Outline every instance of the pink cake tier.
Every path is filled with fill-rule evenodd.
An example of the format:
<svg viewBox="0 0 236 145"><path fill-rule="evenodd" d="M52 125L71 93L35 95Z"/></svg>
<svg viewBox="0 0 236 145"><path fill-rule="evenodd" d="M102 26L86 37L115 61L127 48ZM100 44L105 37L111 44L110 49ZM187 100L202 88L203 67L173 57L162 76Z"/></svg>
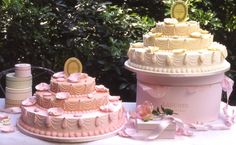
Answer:
<svg viewBox="0 0 236 145"><path fill-rule="evenodd" d="M94 91L95 87L95 78L90 77L86 74L85 73L81 73L78 77L80 79L72 81L73 79L71 80L69 77L65 76L63 72L59 72L55 74L54 74L51 79L50 85L50 89L51 91L56 93L59 92L68 92L72 95L78 95L91 93ZM73 76L71 77L73 78Z"/></svg>
<svg viewBox="0 0 236 145"><path fill-rule="evenodd" d="M71 113L69 112L65 113L62 108L50 108L48 109L40 108L36 105L30 106L22 106L22 115L19 121L19 125L26 130L35 134L54 137L72 137L70 138L79 137L83 137L100 135L108 133L116 130L120 128L124 124L125 120L123 113L122 101L117 101L103 106L99 109L91 111L75 112ZM106 109L108 105L111 109Z"/></svg>
<svg viewBox="0 0 236 145"><path fill-rule="evenodd" d="M95 91L91 93L82 95L72 95L68 94L67 99L62 99L57 98L57 93L41 91L37 91L35 94L35 95L37 98L37 103L39 107L45 108L60 107L65 111L82 111L98 109L99 107L108 103L109 96L109 92L99 92Z"/></svg>
<svg viewBox="0 0 236 145"><path fill-rule="evenodd" d="M64 142L77 142L94 140L102 138L115 133L121 129L126 120L122 103L119 96L111 96L108 89L102 85L95 85L95 79L84 73L78 73L70 74L70 76L65 76L63 72L60 72L53 75L50 82L52 84L40 83L35 87L37 91L35 92L34 96L30 97L23 101L21 106L22 110L22 114L18 122L18 126L21 131L27 134L40 138L48 140ZM75 90L77 91L70 91Z"/></svg>

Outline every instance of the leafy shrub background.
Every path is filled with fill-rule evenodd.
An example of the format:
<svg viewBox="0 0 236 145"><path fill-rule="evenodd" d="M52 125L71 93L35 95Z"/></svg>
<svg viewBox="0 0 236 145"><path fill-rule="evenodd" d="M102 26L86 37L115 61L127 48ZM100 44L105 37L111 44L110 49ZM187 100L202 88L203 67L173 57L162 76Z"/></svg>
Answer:
<svg viewBox="0 0 236 145"><path fill-rule="evenodd" d="M149 30L154 24L154 21L147 17L143 16L142 17L128 9L116 6L109 3L103 3L96 1L92 1L85 0L81 1L77 4L70 1L35 1L31 2L15 1L10 2L7 0L2 5L1 14L4 19L1 20L4 31L2 31L1 44L0 67L4 69L12 67L16 62L28 62L35 66L41 66L49 68L55 71L62 71L64 63L66 59L72 56L78 57L82 62L84 66L84 71L92 76L96 77L96 82L101 83L110 88L113 95L122 95L124 100L135 100L135 75L123 68L123 64L127 58L126 54L130 42L142 40L142 34Z"/></svg>
<svg viewBox="0 0 236 145"><path fill-rule="evenodd" d="M42 66L60 72L66 59L72 56L78 57L82 62L84 66L84 71L90 75L96 77L96 81L100 84L103 84L108 87L113 95L121 95L124 101L134 101L135 97L136 79L133 73L125 69L123 64L127 59L126 53L131 42L142 41L142 34L146 32L155 25L155 21L160 21L169 16L168 11L173 0L165 0L161 1L155 0L150 0L146 1L140 0L112 0L108 1L78 0L78 2L74 0L2 0L0 3L0 71L11 67L18 62L25 62L30 63L35 66ZM236 18L235 13L236 3L232 0L211 0L207 1L201 0L188 0L190 19L200 21L202 27L208 30L215 35L215 40L227 46L229 53L228 59L231 63L232 67L228 74L231 78L235 79L236 51L236 38L235 34L236 24ZM231 97L232 100L236 97Z"/></svg>

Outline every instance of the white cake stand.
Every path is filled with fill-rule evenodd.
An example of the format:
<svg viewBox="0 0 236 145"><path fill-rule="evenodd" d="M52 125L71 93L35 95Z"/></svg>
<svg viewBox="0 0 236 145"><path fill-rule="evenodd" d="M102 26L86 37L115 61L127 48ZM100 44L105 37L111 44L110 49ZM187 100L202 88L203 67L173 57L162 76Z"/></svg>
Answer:
<svg viewBox="0 0 236 145"><path fill-rule="evenodd" d="M230 68L230 64L226 61L223 63L221 68L206 72L186 73L157 72L149 70L145 70L133 67L134 66L129 65L129 60L125 62L125 67L129 70L136 73L137 83L136 103L141 104L147 100L151 102L155 106L153 108L163 106L171 109L179 115L175 116L188 123L204 122L202 123L212 121L218 118L218 114L220 107L221 98L222 92L222 87L221 83L224 79L225 75L224 73Z"/></svg>
<svg viewBox="0 0 236 145"><path fill-rule="evenodd" d="M170 77L197 77L206 76L210 76L226 72L227 71L230 69L230 62L229 64L226 60L224 63L224 67L223 67L219 69L206 72L192 73L168 73L158 72L147 70L136 68L128 64L128 61L130 60L127 60L124 65L125 65L125 67L129 70L138 74L143 74L151 76L161 76L165 77L163 76Z"/></svg>
<svg viewBox="0 0 236 145"><path fill-rule="evenodd" d="M59 137L47 136L34 133L27 130L20 125L19 120L17 122L17 126L20 131L25 134L30 136L38 138L44 140L54 142L69 143L73 143L86 142L99 140L105 138L116 135L124 126L125 123L118 129L108 133L100 135L95 136L81 137Z"/></svg>

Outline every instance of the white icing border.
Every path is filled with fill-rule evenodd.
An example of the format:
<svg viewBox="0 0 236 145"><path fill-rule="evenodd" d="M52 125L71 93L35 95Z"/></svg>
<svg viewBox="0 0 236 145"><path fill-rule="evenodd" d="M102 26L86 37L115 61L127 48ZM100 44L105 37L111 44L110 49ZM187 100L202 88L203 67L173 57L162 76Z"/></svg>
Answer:
<svg viewBox="0 0 236 145"><path fill-rule="evenodd" d="M196 68L188 68L184 67L174 68L155 68L147 66L144 66L132 63L128 59L125 63L125 67L131 71L138 73L145 73L153 75L170 76L178 77L185 76L183 77L194 76L204 76L211 75L219 73L228 71L230 67L230 62L229 64L226 60L221 64L211 66L207 66Z"/></svg>

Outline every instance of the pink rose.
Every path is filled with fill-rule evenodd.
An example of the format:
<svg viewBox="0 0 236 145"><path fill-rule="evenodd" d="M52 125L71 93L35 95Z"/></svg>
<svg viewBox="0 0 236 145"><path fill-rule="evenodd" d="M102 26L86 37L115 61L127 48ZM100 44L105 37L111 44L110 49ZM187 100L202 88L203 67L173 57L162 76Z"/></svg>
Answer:
<svg viewBox="0 0 236 145"><path fill-rule="evenodd" d="M22 100L22 105L25 106L34 106L32 105L36 104L37 100L36 102L36 98L37 97L34 96L30 97L26 99L23 101Z"/></svg>
<svg viewBox="0 0 236 145"><path fill-rule="evenodd" d="M54 74L53 73L53 78L57 78L55 79L60 78L64 78L64 72L58 72Z"/></svg>
<svg viewBox="0 0 236 145"><path fill-rule="evenodd" d="M46 83L41 83L37 85L36 84L35 89L38 91L46 91L50 89L50 86Z"/></svg>
<svg viewBox="0 0 236 145"><path fill-rule="evenodd" d="M68 81L72 83L76 83L79 82L81 74L82 73L72 73L74 74L70 74L70 75L67 79Z"/></svg>
<svg viewBox="0 0 236 145"><path fill-rule="evenodd" d="M110 102L114 102L119 101L120 97L121 96L110 96L109 94L108 99Z"/></svg>
<svg viewBox="0 0 236 145"><path fill-rule="evenodd" d="M64 112L65 111L61 108L56 107L54 108L50 108L47 110L48 114L48 115L53 116L59 116L63 114Z"/></svg>
<svg viewBox="0 0 236 145"><path fill-rule="evenodd" d="M70 95L70 93L66 92L58 92L60 93L56 93L56 99L62 100L67 99Z"/></svg>
<svg viewBox="0 0 236 145"><path fill-rule="evenodd" d="M109 88L108 90L104 85L96 85L95 88L96 92L109 92Z"/></svg>
<svg viewBox="0 0 236 145"><path fill-rule="evenodd" d="M226 76L225 76L221 83L223 91L225 91L227 94L227 99L229 97L233 90L234 81L228 77Z"/></svg>
<svg viewBox="0 0 236 145"><path fill-rule="evenodd" d="M116 110L114 105L112 103L108 103L107 105L100 106L100 111L105 112L112 112Z"/></svg>
<svg viewBox="0 0 236 145"><path fill-rule="evenodd" d="M153 106L151 102L147 101L146 101L142 104L137 106L136 111L138 119L139 118L143 120L151 120L153 117L153 113L152 115L153 110Z"/></svg>

